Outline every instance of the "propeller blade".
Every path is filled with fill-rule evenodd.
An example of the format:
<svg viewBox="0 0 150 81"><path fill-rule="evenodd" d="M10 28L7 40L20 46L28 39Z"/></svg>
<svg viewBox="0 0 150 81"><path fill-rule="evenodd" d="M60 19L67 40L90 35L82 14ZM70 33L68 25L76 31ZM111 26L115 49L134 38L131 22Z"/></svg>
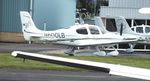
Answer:
<svg viewBox="0 0 150 81"><path fill-rule="evenodd" d="M123 33L123 23L121 23L120 34L121 37Z"/></svg>

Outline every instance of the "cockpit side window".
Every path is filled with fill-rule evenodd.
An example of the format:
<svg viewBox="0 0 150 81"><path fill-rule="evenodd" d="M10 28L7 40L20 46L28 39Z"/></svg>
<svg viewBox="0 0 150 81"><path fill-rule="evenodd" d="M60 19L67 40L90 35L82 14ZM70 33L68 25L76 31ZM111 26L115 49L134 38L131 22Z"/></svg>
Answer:
<svg viewBox="0 0 150 81"><path fill-rule="evenodd" d="M79 34L82 34L87 35L88 33L87 29L84 27L82 28L80 28L75 31Z"/></svg>
<svg viewBox="0 0 150 81"><path fill-rule="evenodd" d="M150 27L145 27L145 33L150 33Z"/></svg>
<svg viewBox="0 0 150 81"><path fill-rule="evenodd" d="M143 27L137 27L136 30L137 33L143 33Z"/></svg>
<svg viewBox="0 0 150 81"><path fill-rule="evenodd" d="M89 26L90 33L93 34L99 34L99 30L95 27L91 26L90 28Z"/></svg>

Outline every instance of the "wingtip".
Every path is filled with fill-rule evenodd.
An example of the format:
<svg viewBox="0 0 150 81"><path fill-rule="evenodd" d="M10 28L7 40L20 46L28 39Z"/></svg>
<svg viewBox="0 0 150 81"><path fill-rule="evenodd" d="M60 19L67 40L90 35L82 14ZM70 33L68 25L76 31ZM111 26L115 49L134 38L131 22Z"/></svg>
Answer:
<svg viewBox="0 0 150 81"><path fill-rule="evenodd" d="M19 51L14 51L10 54L15 57L17 56L17 52Z"/></svg>

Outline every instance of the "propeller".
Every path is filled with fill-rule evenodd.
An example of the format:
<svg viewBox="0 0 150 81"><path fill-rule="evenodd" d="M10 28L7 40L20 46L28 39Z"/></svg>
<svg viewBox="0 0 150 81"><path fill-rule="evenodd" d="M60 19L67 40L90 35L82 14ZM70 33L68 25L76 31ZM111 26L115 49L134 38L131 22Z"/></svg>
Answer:
<svg viewBox="0 0 150 81"><path fill-rule="evenodd" d="M123 23L121 23L120 34L121 37L123 33Z"/></svg>

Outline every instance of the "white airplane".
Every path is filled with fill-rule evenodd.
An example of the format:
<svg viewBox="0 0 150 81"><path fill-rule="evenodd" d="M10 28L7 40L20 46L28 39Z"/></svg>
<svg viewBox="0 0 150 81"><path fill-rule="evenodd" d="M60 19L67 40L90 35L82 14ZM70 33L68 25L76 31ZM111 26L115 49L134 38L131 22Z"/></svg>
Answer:
<svg viewBox="0 0 150 81"><path fill-rule="evenodd" d="M107 30L102 21L101 17L95 17L95 26L96 24L99 28L100 27L102 33L105 33L109 34L107 33L112 34L119 35L125 37L131 37L129 36L133 37L131 36L135 37L136 37L136 36L129 34L131 33L126 33L122 34L123 32L123 30L119 30L116 32L111 32Z"/></svg>
<svg viewBox="0 0 150 81"><path fill-rule="evenodd" d="M131 26L130 28L127 22L124 17L120 16L121 17L116 17L115 19L117 30L119 33L121 29L122 30L122 34L128 34L136 36L138 39L139 40L133 43L130 43L130 49L133 50L133 49L135 46L135 45L139 43L140 44L150 44L150 33L141 33L133 31L132 29L134 29L133 27L131 30ZM146 28L149 29L149 27ZM144 29L143 27L142 29ZM147 29L146 31L148 31Z"/></svg>
<svg viewBox="0 0 150 81"><path fill-rule="evenodd" d="M146 43L150 43L150 35L149 30L150 32L150 27L148 25L142 26L143 25L139 26L136 26L131 28L128 24L125 18L121 16L120 17L116 17L115 19L117 30L117 32L121 32L119 31L122 30L122 33L125 34L129 34L133 35L137 37L139 41L136 42L140 42L143 43L141 42ZM133 30L138 30L136 31L135 31ZM141 31L137 31L139 30ZM144 33L145 32L147 33Z"/></svg>
<svg viewBox="0 0 150 81"><path fill-rule="evenodd" d="M146 34L150 34L150 26L149 25L145 25L141 24L143 25L139 25L131 27L132 30L137 33Z"/></svg>
<svg viewBox="0 0 150 81"><path fill-rule="evenodd" d="M44 41L48 42L61 44L71 46L72 48L69 53L69 54L73 54L76 52L74 52L77 47L88 46L95 46L97 51L104 56L107 54L105 53L101 53L99 47L103 45L107 45L119 43L132 42L138 40L134 37L132 36L121 36L117 34L111 33L102 33L101 30L98 26L85 24L82 25L80 24L68 27L69 28L64 28L56 30L50 31L39 30L35 25L29 13L25 11L21 11L20 14L22 26L22 29L25 40L30 41L40 41L44 42ZM112 55L118 55L118 52L115 52L117 53Z"/></svg>
<svg viewBox="0 0 150 81"><path fill-rule="evenodd" d="M128 77L135 78L139 79L148 80L150 81L150 69L139 68L135 67L126 66L117 64L112 64L99 62L95 62L82 60L72 59L60 57L46 55L31 53L24 52L18 51L14 51L13 53L12 51L12 56L21 58L26 59L28 59L40 61L50 63L64 65L69 66L82 68L92 70L108 73L111 75L115 75Z"/></svg>
<svg viewBox="0 0 150 81"><path fill-rule="evenodd" d="M135 36L136 38L136 36L129 33L123 33L123 30L119 30L116 32L112 32L108 31L104 25L102 20L101 17L95 17L95 25L99 26L102 32L104 33L117 34L123 36L127 36L125 37L130 36ZM115 48L117 48L117 50L122 50L128 52L133 52L133 49L130 49L133 48L133 43L136 43L134 42L128 42L128 43L130 46L132 48L128 49L120 49L118 44L114 45L115 46L117 47L112 47L114 48L107 46L109 47L104 47L105 50L111 50ZM137 36L137 38L138 38L138 37Z"/></svg>

